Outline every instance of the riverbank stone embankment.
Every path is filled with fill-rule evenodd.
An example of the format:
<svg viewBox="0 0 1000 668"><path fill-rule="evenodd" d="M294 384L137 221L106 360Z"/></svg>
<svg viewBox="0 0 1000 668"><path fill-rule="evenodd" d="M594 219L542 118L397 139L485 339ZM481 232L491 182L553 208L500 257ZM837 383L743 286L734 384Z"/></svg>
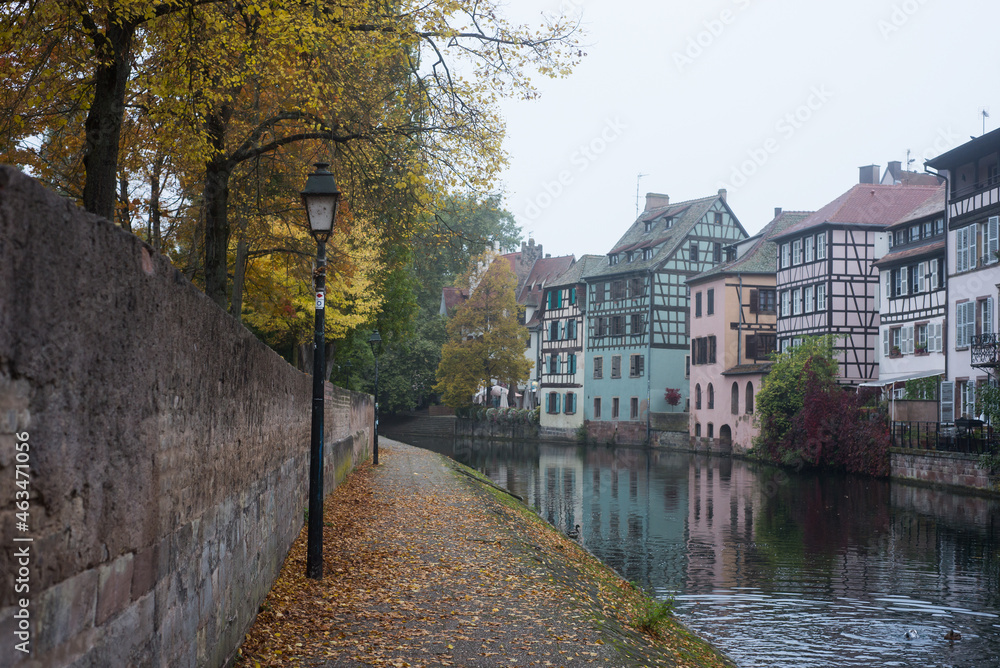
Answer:
<svg viewBox="0 0 1000 668"><path fill-rule="evenodd" d="M648 598L571 540L548 525L521 502L471 470L435 453L382 439L379 467L362 466L326 500L323 580L305 579L305 530L295 544L241 649L238 666L449 666L733 666L731 662L668 614L655 632L640 631L644 621L657 620Z"/></svg>

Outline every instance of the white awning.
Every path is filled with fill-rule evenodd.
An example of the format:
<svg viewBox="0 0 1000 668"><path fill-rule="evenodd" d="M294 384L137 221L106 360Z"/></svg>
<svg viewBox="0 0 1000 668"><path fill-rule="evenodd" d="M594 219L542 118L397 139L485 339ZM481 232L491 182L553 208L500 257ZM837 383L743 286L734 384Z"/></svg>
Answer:
<svg viewBox="0 0 1000 668"><path fill-rule="evenodd" d="M943 375L946 371L942 370L935 370L919 372L908 374L904 374L889 378L881 378L876 381L871 381L860 383L858 387L883 387L887 385L891 385L895 383Z"/></svg>

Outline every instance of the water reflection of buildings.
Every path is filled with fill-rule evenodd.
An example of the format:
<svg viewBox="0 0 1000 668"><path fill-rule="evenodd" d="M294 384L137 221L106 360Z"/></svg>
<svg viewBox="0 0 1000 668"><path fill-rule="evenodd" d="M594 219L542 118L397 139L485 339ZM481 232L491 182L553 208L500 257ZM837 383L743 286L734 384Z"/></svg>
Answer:
<svg viewBox="0 0 1000 668"><path fill-rule="evenodd" d="M754 508L759 507L762 488L753 470L746 466L734 467L732 459L693 456L687 474L689 497L686 542L689 562L686 577L686 591L690 593L705 591L715 587L736 587L744 585L748 558L752 559L755 544L754 531Z"/></svg>

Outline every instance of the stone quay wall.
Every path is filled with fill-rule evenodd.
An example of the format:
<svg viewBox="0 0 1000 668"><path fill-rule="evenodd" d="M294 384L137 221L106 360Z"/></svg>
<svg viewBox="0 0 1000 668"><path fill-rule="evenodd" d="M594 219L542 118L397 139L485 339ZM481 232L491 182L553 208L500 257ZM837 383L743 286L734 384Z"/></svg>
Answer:
<svg viewBox="0 0 1000 668"><path fill-rule="evenodd" d="M891 453L891 477L903 480L909 480L945 486L961 487L986 491L998 491L998 486L990 479L989 472L979 467L979 457L975 455L925 450L916 450L892 448Z"/></svg>
<svg viewBox="0 0 1000 668"><path fill-rule="evenodd" d="M76 666L222 666L231 661L302 525L307 504L312 383L206 297L175 268L136 237L47 190L15 169L0 166L0 574L0 635L4 640L2 665L31 667ZM369 396L326 387L325 482L327 492L369 453L374 411Z"/></svg>

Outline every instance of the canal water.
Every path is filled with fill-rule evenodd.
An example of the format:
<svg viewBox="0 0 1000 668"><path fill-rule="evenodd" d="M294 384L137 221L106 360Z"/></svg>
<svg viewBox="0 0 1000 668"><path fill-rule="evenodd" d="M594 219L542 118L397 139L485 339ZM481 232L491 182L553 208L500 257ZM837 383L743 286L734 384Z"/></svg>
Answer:
<svg viewBox="0 0 1000 668"><path fill-rule="evenodd" d="M616 447L407 439L415 445L438 451L478 470L522 497L551 523L566 532L579 523L581 542L614 570L662 598L672 597L679 617L744 667L910 666L971 668L1000 667L1000 504L995 500L858 477L789 472L740 460ZM962 634L958 641L944 639L949 630Z"/></svg>

